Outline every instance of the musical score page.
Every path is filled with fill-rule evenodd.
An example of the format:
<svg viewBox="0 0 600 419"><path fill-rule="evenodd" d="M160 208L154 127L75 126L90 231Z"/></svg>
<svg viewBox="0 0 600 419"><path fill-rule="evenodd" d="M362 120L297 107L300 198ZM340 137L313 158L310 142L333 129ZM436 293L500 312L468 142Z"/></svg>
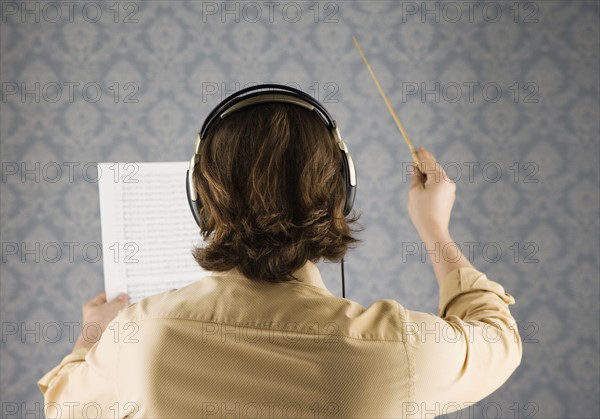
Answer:
<svg viewBox="0 0 600 419"><path fill-rule="evenodd" d="M173 289L177 289L210 274L198 265L191 254L193 247L202 243L199 229L194 220L187 201L185 186L185 177L189 162L108 163L98 163L104 278L106 294L109 301L122 292L128 293L130 303L134 303L147 296Z"/></svg>

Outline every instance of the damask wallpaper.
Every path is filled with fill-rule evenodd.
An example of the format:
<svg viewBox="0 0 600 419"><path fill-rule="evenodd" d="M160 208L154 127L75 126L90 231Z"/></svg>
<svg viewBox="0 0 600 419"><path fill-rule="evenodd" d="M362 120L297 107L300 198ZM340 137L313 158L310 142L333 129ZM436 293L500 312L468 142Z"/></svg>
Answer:
<svg viewBox="0 0 600 419"><path fill-rule="evenodd" d="M293 85L321 100L335 117L358 170L358 190L355 208L362 213L362 243L346 256L347 297L366 305L383 298L395 298L408 308L436 313L438 293L434 276L406 210L408 152L351 39L356 34L414 143L431 149L457 184L457 199L451 224L452 234L476 266L514 295L517 303L512 308L524 341L523 363L504 386L484 400L452 417L555 418L600 418L599 363L599 3L592 1L476 1L459 1L280 1L276 2L150 1L82 2L2 1L0 53L2 90L0 120L2 174L1 191L1 417L42 417L43 403L35 382L72 349L82 303L103 289L103 277L96 161L180 161L190 159L195 135L207 113L225 96L252 83L277 82ZM341 295L338 264L320 263L323 279L332 292Z"/></svg>

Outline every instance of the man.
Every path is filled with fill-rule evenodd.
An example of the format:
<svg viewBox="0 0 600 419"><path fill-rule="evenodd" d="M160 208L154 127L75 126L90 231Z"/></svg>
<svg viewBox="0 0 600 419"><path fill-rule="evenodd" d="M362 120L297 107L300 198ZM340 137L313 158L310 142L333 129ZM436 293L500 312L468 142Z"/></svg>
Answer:
<svg viewBox="0 0 600 419"><path fill-rule="evenodd" d="M340 260L350 245L357 242L350 227L357 218L344 217L345 193L340 154L331 132L313 111L290 103L260 103L237 110L223 120L204 138L201 157L193 170L193 185L203 204L199 216L207 245L193 252L199 264L214 274L183 288L152 296L124 309L126 299L107 302L102 293L83 305L83 324L98 324L103 332L98 342L80 337L72 352L38 382L51 416L106 417L423 417L453 412L477 402L501 386L521 362L522 348L515 321L508 308L515 298L472 266L454 243L448 230L456 189L429 151L418 149L426 177L416 171L412 176L408 200L409 214L431 257L440 292L439 316L409 310L394 300L381 300L367 307L333 295L326 289L315 264L319 259Z"/></svg>

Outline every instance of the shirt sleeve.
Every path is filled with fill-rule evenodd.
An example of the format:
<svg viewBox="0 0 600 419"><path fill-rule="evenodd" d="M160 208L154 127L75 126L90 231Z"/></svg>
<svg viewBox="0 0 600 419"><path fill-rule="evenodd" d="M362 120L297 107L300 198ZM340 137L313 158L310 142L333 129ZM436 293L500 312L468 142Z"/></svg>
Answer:
<svg viewBox="0 0 600 419"><path fill-rule="evenodd" d="M48 417L64 418L85 417L123 417L118 408L122 407L117 398L117 391L118 379L117 375L119 347L122 335L117 316L109 325L97 343L91 349L83 348L74 351L63 358L60 363L41 378L37 384L44 397L45 412Z"/></svg>
<svg viewBox="0 0 600 419"><path fill-rule="evenodd" d="M514 297L507 293L501 285L488 279L486 275L473 268L460 268L449 273L440 286L439 317L431 313L407 311L404 334L413 355L414 388L414 404L405 408L406 417L420 417L433 414L440 415L451 413L469 406L489 395L504 383L520 364L522 356L522 345L515 320L510 313L508 305L515 303Z"/></svg>

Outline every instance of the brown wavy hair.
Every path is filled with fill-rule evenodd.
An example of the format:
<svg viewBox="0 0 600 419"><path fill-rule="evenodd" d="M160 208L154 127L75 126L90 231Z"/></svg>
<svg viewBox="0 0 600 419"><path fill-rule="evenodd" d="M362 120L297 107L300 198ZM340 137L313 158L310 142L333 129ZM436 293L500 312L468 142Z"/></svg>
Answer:
<svg viewBox="0 0 600 419"><path fill-rule="evenodd" d="M256 104L236 111L223 120L211 131L202 145L201 156L194 173L194 183L203 204L200 213L204 246L193 249L193 256L201 267L210 271L225 271L236 267L249 279L276 282L295 279L291 274L308 260L316 262L322 258L335 262L341 260L350 246L361 241L352 236L361 229L351 229L350 225L359 219L355 212L344 218L345 187L341 171L342 159L332 134L319 117L313 112L296 105L281 103Z"/></svg>

